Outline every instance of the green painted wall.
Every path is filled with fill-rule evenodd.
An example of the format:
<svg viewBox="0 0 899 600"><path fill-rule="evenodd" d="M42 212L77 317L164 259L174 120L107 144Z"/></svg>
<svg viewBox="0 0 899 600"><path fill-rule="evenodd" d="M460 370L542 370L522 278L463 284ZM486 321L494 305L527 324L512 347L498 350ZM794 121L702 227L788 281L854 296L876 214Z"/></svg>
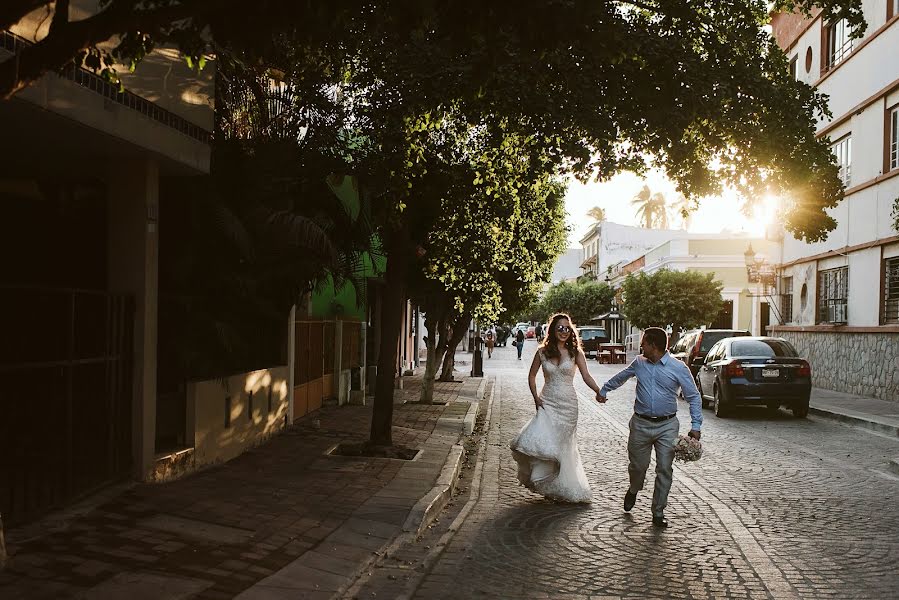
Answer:
<svg viewBox="0 0 899 600"><path fill-rule="evenodd" d="M367 313L367 307L364 302L358 302L356 287L352 284L347 284L336 290L333 280L329 279L319 283L312 294L310 306L310 316L325 318L337 316L365 320ZM357 217L362 209L357 179L353 177L332 175L328 177L327 182L331 190L339 201L343 203L351 217ZM380 277L386 269L386 258L380 251L380 240L374 239L373 246L376 250L364 257L357 276L364 282L367 278Z"/></svg>

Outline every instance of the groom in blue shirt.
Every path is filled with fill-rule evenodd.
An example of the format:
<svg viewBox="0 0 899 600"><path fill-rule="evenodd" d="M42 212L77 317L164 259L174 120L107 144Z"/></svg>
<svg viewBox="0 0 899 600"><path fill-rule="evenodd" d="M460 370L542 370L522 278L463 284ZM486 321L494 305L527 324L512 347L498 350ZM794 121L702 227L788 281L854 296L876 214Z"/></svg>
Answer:
<svg viewBox="0 0 899 600"><path fill-rule="evenodd" d="M629 473L630 485L624 499L624 510L629 511L635 505L637 494L643 487L653 447L656 454L656 476L652 504L653 524L658 527L668 527L664 512L672 481L674 450L679 428L677 414L677 390L681 390L689 403L692 424L689 436L699 440L702 417L701 399L689 368L682 362L670 356L667 350L668 335L663 329L653 327L645 330L641 342L641 354L626 368L608 380L602 387L598 395L599 402L605 402L608 392L615 390L632 377L637 377L636 398L628 441Z"/></svg>

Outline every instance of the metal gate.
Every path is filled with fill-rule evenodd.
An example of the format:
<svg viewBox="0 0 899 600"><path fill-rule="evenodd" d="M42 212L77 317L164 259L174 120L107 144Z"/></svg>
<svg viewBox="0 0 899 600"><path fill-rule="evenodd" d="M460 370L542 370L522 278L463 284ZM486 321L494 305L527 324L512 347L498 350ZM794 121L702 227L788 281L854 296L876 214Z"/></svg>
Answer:
<svg viewBox="0 0 899 600"><path fill-rule="evenodd" d="M22 522L110 481L128 476L131 460L131 437L133 298L99 291L50 288L0 286L0 406L0 507L5 523Z"/></svg>

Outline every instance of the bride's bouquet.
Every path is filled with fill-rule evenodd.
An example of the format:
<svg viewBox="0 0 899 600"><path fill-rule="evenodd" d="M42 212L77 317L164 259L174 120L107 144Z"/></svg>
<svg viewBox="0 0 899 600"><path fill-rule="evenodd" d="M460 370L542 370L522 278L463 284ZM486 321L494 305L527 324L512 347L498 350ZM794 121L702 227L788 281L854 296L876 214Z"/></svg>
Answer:
<svg viewBox="0 0 899 600"><path fill-rule="evenodd" d="M684 462L690 462L699 460L702 455L702 446L700 441L685 435L680 435L676 443L674 449L674 460Z"/></svg>

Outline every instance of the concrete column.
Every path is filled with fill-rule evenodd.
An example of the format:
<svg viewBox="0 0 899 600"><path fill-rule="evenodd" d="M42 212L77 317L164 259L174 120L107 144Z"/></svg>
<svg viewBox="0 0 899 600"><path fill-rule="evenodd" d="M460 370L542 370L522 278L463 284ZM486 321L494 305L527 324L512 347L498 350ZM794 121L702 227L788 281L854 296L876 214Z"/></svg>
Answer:
<svg viewBox="0 0 899 600"><path fill-rule="evenodd" d="M159 173L157 162L149 159L137 159L115 164L110 167L108 207L108 283L110 292L132 294L135 304L132 421L132 457L134 477L143 481L150 474L155 458L156 410L158 280L158 206Z"/></svg>
<svg viewBox="0 0 899 600"><path fill-rule="evenodd" d="M295 408L294 394L295 378L296 356L296 319L297 307L295 303L291 307L288 318L288 407L287 422L292 424L294 420Z"/></svg>

